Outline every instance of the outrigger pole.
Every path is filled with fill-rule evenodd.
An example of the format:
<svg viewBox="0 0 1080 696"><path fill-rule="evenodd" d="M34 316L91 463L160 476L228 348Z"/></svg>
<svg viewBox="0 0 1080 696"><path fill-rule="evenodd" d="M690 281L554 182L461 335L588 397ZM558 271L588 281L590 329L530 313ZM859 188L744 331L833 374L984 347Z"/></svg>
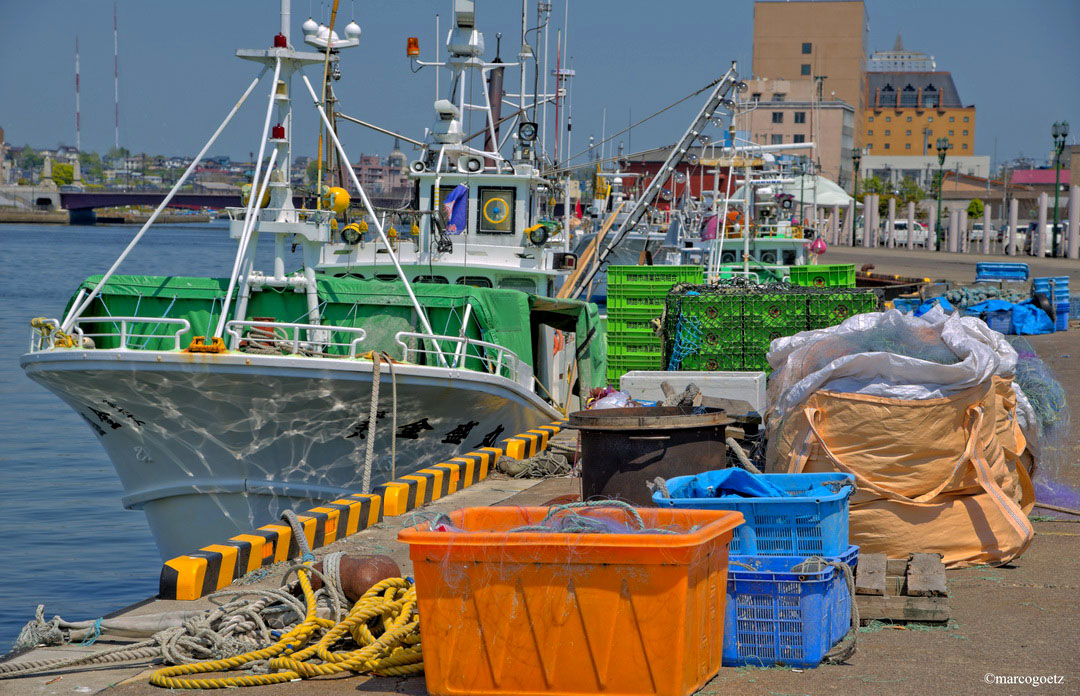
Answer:
<svg viewBox="0 0 1080 696"><path fill-rule="evenodd" d="M251 195L245 213L245 223L239 243L222 309L218 323L213 335L222 337L227 318L236 281L247 252L249 240L255 225L258 210L266 184L259 186L262 164L270 126L274 103L274 98L281 70L281 61L278 57L275 61L274 72L260 144L258 158L255 163L255 169L253 174ZM272 161L268 166L266 174L267 183L274 166Z"/></svg>
<svg viewBox="0 0 1080 696"><path fill-rule="evenodd" d="M206 154L249 96L268 69L267 65L252 81L234 106L179 179L138 232L91 292L86 297L68 316L61 327L61 331L68 332L74 322L89 306L149 228L156 220L201 161Z"/></svg>
<svg viewBox="0 0 1080 696"><path fill-rule="evenodd" d="M726 104L734 105L726 99L727 93L736 86L741 90L745 90L745 83L737 81L735 71L736 67L734 61L728 71L717 81L711 94L681 138L672 149L657 173L652 179L611 240L597 258L597 262L582 282L583 287L589 284L614 249L637 224L645 213L652 200L681 162L692 143L699 135L716 110Z"/></svg>

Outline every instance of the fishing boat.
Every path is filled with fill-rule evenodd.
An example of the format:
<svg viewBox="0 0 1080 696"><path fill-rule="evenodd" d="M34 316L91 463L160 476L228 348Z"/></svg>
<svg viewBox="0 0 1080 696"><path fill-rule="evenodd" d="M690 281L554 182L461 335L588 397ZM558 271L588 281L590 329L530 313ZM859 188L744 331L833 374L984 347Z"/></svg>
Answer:
<svg viewBox="0 0 1080 696"><path fill-rule="evenodd" d="M450 97L435 101L435 120L411 169L415 196L402 210L376 210L351 165L327 108L331 96L316 91L304 68L320 72L325 86L341 51L359 44L360 26L350 22L343 35L310 19L303 27L306 50L293 47L289 0L281 0L281 26L270 47L236 52L261 69L176 185L110 269L81 283L60 318L35 319L30 350L20 361L29 376L61 398L87 422L111 458L123 486L123 506L143 510L163 559L183 554L276 520L284 510L375 488L379 484L562 417L572 400L604 381L605 344L594 305L552 296L575 259L559 226L541 218L538 202L553 185L540 176L529 144L537 129L519 108L514 155L501 155L492 106L465 103L465 84L516 64L486 63L472 0L457 0L445 65L456 76ZM238 246L228 278L120 275L116 271L261 81L268 94L253 177L243 207L228 210L230 235ZM353 189L326 187L307 204L292 188L293 101L313 101L326 139ZM465 111L481 111L489 141L476 147L462 129ZM259 237L274 239L273 268L255 268L254 250ZM285 269L291 243L302 249L303 265L295 272ZM397 235L393 221L412 221Z"/></svg>

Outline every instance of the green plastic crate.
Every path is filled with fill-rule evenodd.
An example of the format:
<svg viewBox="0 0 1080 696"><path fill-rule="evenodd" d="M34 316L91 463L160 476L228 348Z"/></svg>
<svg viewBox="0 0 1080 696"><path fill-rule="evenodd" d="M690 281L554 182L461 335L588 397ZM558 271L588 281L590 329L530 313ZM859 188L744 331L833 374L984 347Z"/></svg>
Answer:
<svg viewBox="0 0 1080 696"><path fill-rule="evenodd" d="M608 323L607 330L612 333L643 333L654 334L652 320L659 320L663 313L663 309L656 310L647 307L643 309L624 307L615 308L609 305L607 317Z"/></svg>
<svg viewBox="0 0 1080 696"><path fill-rule="evenodd" d="M616 287L644 283L667 283L671 285L682 283L702 284L704 278L702 265L649 266L613 265L607 267L607 278L609 293Z"/></svg>
<svg viewBox="0 0 1080 696"><path fill-rule="evenodd" d="M655 336L652 321L653 317L648 316L644 317L613 317L609 316L608 323L608 328L609 334L613 333L628 334L636 334L640 336Z"/></svg>
<svg viewBox="0 0 1080 696"><path fill-rule="evenodd" d="M621 356L609 355L607 361L607 383L618 386L619 378L627 372L635 370L645 370L656 371L665 369L661 355L649 356Z"/></svg>
<svg viewBox="0 0 1080 696"><path fill-rule="evenodd" d="M727 351L695 354L684 358L679 369L685 371L701 371L705 372L726 371L743 371L744 355L741 349L732 349Z"/></svg>
<svg viewBox="0 0 1080 696"><path fill-rule="evenodd" d="M810 296L808 302L808 329L815 329L825 328L837 325L849 318L858 314L876 311L877 307L877 297L872 291L855 291L841 292L843 291L821 296Z"/></svg>
<svg viewBox="0 0 1080 696"><path fill-rule="evenodd" d="M637 312L648 312L657 317L663 314L666 294L658 296L649 294L636 294L632 293L616 295L609 294L607 300L608 316L618 318L623 310L629 310Z"/></svg>
<svg viewBox="0 0 1080 696"><path fill-rule="evenodd" d="M760 294L747 296L744 300L744 310L747 317L747 323L752 326L801 326L805 328L807 319L807 295L799 293L777 293L775 294Z"/></svg>
<svg viewBox="0 0 1080 696"><path fill-rule="evenodd" d="M835 265L817 265L795 266L790 267L789 280L794 285L813 287L855 287L855 264L837 264Z"/></svg>
<svg viewBox="0 0 1080 696"><path fill-rule="evenodd" d="M608 352L609 359L613 356L656 356L658 360L662 354L662 343L659 337L652 335L617 333L609 333L607 338Z"/></svg>

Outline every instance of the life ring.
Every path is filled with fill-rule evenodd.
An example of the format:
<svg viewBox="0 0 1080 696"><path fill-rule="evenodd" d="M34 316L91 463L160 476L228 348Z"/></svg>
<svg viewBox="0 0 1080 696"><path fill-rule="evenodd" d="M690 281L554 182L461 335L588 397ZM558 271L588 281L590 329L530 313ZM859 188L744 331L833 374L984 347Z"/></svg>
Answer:
<svg viewBox="0 0 1080 696"><path fill-rule="evenodd" d="M553 355L555 355L561 351L565 346L565 336L561 330L557 330L554 332L553 349Z"/></svg>
<svg viewBox="0 0 1080 696"><path fill-rule="evenodd" d="M491 224L496 225L500 224L507 219L509 212L509 206L503 198L493 197L484 204L483 211L484 218Z"/></svg>

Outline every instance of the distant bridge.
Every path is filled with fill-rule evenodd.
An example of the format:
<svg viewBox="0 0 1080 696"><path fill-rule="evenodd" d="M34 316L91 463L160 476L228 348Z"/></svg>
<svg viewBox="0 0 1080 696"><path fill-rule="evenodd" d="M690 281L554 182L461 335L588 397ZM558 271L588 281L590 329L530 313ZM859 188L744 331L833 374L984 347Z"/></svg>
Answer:
<svg viewBox="0 0 1080 696"><path fill-rule="evenodd" d="M123 206L157 206L167 195L166 191L156 192L96 191L94 192L63 192L59 193L61 208L69 210L79 210ZM219 209L227 207L238 207L242 205L240 194L178 193L170 201L170 205L204 207Z"/></svg>
<svg viewBox="0 0 1080 696"><path fill-rule="evenodd" d="M73 211L122 206L157 206L163 201L168 192L122 191L97 191L63 192L59 193L61 208ZM243 206L240 194L190 193L177 193L170 201L170 206L203 207L218 209ZM401 199L395 198L374 196L371 201L376 207L401 207ZM295 207L304 207L305 197L297 195L293 197ZM358 198L353 201L354 208L360 203ZM306 197L309 202L312 197Z"/></svg>

